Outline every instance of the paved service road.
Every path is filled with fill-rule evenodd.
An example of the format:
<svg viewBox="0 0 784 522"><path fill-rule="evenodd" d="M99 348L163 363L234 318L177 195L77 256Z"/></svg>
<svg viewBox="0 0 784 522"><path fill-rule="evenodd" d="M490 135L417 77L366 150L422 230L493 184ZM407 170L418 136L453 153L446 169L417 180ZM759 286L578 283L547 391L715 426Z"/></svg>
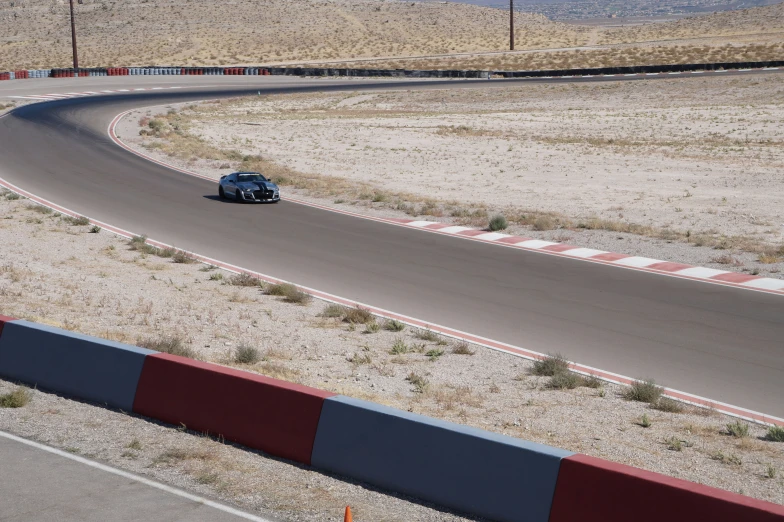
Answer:
<svg viewBox="0 0 784 522"><path fill-rule="evenodd" d="M191 78L200 88L114 95L56 101L22 107L0 121L0 177L33 193L101 221L217 259L391 311L540 352L560 352L578 363L633 377L651 377L672 388L784 418L784 302L780 296L511 249L364 220L285 201L271 206L245 206L217 201L215 183L181 174L151 163L116 146L106 135L107 124L120 112L133 107L231 95L298 91L304 89L459 88L465 86L492 86L508 82L482 81L402 82L310 80L262 77L205 79ZM165 85L159 77L126 78L122 81ZM117 88L117 80L103 84L95 77L93 90ZM47 83L48 92L64 92ZM85 82L77 89L90 90Z"/></svg>
<svg viewBox="0 0 784 522"><path fill-rule="evenodd" d="M240 522L245 520L266 521L262 518L242 513L222 505L215 507L205 504L203 499L184 497L182 492L167 486L156 487L136 480L124 472L120 475L79 462L67 457L9 438L7 434L0 433L0 520L10 522L108 522L136 521L155 522L203 521L208 522Z"/></svg>

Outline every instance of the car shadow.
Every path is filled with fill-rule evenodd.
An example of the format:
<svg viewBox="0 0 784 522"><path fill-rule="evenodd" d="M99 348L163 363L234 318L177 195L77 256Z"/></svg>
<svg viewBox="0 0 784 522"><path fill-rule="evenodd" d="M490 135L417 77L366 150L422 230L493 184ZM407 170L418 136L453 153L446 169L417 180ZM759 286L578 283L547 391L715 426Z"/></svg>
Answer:
<svg viewBox="0 0 784 522"><path fill-rule="evenodd" d="M223 199L216 195L204 195L202 198L221 203L238 204L240 203L233 199ZM263 205L274 204L270 201L264 201L266 202L248 203L244 204L251 205Z"/></svg>
<svg viewBox="0 0 784 522"><path fill-rule="evenodd" d="M213 201L221 203L235 203L235 199L223 199L221 198L217 195L206 195L202 197L204 198Z"/></svg>

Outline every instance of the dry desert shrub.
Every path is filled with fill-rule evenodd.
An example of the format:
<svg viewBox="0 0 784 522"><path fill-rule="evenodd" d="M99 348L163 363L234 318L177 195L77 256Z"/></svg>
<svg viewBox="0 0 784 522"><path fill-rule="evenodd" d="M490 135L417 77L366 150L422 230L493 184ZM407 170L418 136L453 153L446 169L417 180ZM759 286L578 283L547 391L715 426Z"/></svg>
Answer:
<svg viewBox="0 0 784 522"><path fill-rule="evenodd" d="M559 354L551 354L543 359L534 361L531 370L531 374L539 376L553 376L557 374L567 372L569 369L569 363L563 355Z"/></svg>
<svg viewBox="0 0 784 522"><path fill-rule="evenodd" d="M32 397L32 394L29 389L23 386L20 386L10 392L2 395L0 395L0 408L19 408L23 407L29 403Z"/></svg>
<svg viewBox="0 0 784 522"><path fill-rule="evenodd" d="M452 349L452 353L458 355L473 355L477 352L473 351L470 346L466 341L460 341L453 344Z"/></svg>
<svg viewBox="0 0 784 522"><path fill-rule="evenodd" d="M343 317L347 310L344 306L335 303L331 303L326 305L324 309L320 315L326 318L339 318Z"/></svg>
<svg viewBox="0 0 784 522"><path fill-rule="evenodd" d="M292 284L286 283L282 283L278 284L272 284L267 286L264 291L267 295L283 297L284 301L297 304L305 304L310 301L311 297L310 295L300 290L299 288Z"/></svg>
<svg viewBox="0 0 784 522"><path fill-rule="evenodd" d="M651 404L656 404L659 400L663 392L663 389L657 385L653 379L647 379L645 380L638 380L633 382L626 391L624 396L628 400L641 402L645 402Z"/></svg>
<svg viewBox="0 0 784 522"><path fill-rule="evenodd" d="M235 349L234 362L240 364L255 364L261 360L261 354L257 348L249 345L242 344Z"/></svg>
<svg viewBox="0 0 784 522"><path fill-rule="evenodd" d="M242 273L231 276L226 283L232 286L245 287L262 287L263 283L261 279L250 274L246 273Z"/></svg>
<svg viewBox="0 0 784 522"><path fill-rule="evenodd" d="M187 345L185 340L181 335L174 335L163 335L156 338L148 338L137 340L137 345L141 347L160 352L195 359L197 358L196 353Z"/></svg>
<svg viewBox="0 0 784 522"><path fill-rule="evenodd" d="M365 324L376 321L373 314L367 310L363 308L346 308L343 317L343 321L347 323L354 324Z"/></svg>

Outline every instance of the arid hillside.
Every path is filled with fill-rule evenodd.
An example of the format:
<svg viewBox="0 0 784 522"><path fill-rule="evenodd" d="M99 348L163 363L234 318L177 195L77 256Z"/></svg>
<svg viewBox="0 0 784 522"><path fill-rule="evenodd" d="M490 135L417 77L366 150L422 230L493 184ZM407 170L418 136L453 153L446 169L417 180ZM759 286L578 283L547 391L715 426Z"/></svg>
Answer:
<svg viewBox="0 0 784 522"><path fill-rule="evenodd" d="M469 5L375 0L232 0L220 3L197 0L86 0L75 8L82 66L177 64L200 65L233 64L314 63L377 57L390 58L506 50L508 16L505 11ZM575 46L603 54L602 46L613 46L614 57L590 60L602 64L642 60L650 62L679 61L679 55L688 55L690 59L715 59L718 54L727 57L770 59L780 55L784 31L784 4L699 17L664 24L608 29L555 23L540 15L519 14L517 18L516 49L563 49L562 56L539 60L540 66L583 63ZM68 4L66 0L6 0L0 3L0 69L69 66L71 57ZM527 61L505 59L494 65L480 57L471 61L470 67L519 67L531 64ZM632 43L646 50L639 56L623 50ZM682 49L672 48L679 40L686 44ZM732 48L716 51L730 42ZM661 52L664 44L670 52Z"/></svg>
<svg viewBox="0 0 784 522"><path fill-rule="evenodd" d="M140 0L116 1L84 0L85 4L77 6L77 28L83 66L125 63L139 65L173 63L202 64L232 64L381 56L398 56L503 49L508 40L506 29L509 16L500 10L457 4L438 4L368 0L233 0L218 3L201 0ZM70 58L68 3L60 0L17 0L0 4L0 22L5 28L0 39L0 68L68 65ZM521 47L565 47L585 44L589 30L552 22L539 15L519 15Z"/></svg>

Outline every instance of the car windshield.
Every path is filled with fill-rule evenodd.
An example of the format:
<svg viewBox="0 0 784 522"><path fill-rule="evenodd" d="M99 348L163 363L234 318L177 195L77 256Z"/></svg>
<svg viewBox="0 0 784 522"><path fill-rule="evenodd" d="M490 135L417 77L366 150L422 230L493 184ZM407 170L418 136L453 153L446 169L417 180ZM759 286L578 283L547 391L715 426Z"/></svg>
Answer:
<svg viewBox="0 0 784 522"><path fill-rule="evenodd" d="M238 174L236 179L240 182L268 181L262 174L256 173L248 173L246 174Z"/></svg>

